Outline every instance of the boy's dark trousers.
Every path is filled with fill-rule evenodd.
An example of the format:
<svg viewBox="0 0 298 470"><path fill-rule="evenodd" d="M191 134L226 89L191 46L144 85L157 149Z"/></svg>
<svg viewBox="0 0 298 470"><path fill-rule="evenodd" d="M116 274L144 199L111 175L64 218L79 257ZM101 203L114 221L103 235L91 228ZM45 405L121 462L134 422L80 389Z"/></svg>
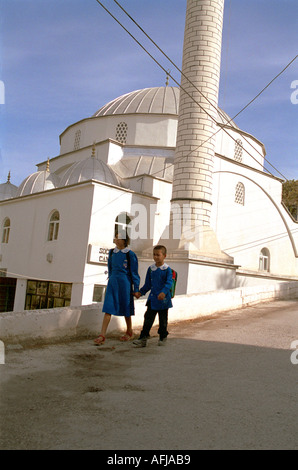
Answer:
<svg viewBox="0 0 298 470"><path fill-rule="evenodd" d="M149 300L147 306L147 311L145 311L143 328L140 335L140 339L146 337L148 337L153 324L157 313L158 313L159 317L159 326L158 333L160 337L160 341L167 337L168 333L167 329L168 317L168 309L159 310L155 310L151 309L151 303Z"/></svg>

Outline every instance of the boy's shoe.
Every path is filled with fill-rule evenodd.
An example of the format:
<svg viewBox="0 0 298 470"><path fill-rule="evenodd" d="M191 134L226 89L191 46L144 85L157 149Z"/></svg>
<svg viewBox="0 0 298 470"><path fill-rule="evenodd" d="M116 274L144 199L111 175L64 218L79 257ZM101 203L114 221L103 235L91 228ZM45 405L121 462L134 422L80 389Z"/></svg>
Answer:
<svg viewBox="0 0 298 470"><path fill-rule="evenodd" d="M145 338L141 338L134 340L133 343L136 347L146 347L147 341L147 339Z"/></svg>
<svg viewBox="0 0 298 470"><path fill-rule="evenodd" d="M166 337L162 339L159 339L158 344L160 346L164 346L166 344L167 338Z"/></svg>

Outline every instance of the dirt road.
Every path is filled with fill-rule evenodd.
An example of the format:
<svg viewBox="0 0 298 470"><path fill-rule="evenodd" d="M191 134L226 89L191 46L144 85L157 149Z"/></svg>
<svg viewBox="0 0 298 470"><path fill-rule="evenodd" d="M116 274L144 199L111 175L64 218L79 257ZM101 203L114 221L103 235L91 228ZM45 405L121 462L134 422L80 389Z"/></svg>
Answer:
<svg viewBox="0 0 298 470"><path fill-rule="evenodd" d="M134 450L239 449L298 449L298 402L298 365L291 361L296 353L291 350L291 343L298 339L298 301L278 301L223 314L208 320L169 324L170 335L166 347L157 346L156 328L146 348L136 349L129 343L120 343L117 338L110 338L100 349L94 346L91 339L24 349L20 347L6 345L5 364L0 366L1 430L0 449L75 449Z"/></svg>

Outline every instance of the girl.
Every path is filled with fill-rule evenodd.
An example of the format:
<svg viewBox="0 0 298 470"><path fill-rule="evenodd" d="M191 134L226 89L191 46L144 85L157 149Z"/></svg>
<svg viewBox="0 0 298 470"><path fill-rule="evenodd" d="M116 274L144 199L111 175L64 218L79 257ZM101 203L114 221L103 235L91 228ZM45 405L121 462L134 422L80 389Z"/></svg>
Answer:
<svg viewBox="0 0 298 470"><path fill-rule="evenodd" d="M134 252L128 248L129 238L126 233L116 233L114 241L116 247L110 251L108 259L108 272L109 278L103 308L104 316L101 331L99 335L94 341L96 345L103 345L105 341L106 332L111 319L111 315L124 316L126 323L126 333L119 339L123 341L127 341L132 338L132 324L131 317L134 313L133 293L138 292L139 288L140 278L138 272L138 259Z"/></svg>

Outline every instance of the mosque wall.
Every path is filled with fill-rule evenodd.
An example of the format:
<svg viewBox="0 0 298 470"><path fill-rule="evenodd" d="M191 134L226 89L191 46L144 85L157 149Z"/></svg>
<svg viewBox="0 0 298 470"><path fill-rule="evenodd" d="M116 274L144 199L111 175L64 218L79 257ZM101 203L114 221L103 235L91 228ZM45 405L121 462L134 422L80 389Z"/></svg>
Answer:
<svg viewBox="0 0 298 470"><path fill-rule="evenodd" d="M277 274L295 276L297 272L297 245L298 239L297 226L281 203L281 182L276 179L242 168L232 165L227 162L222 162L221 169L214 174L214 184L216 197L212 211L212 224L217 234L222 249L234 258L235 263L246 269L254 271L266 271ZM263 251L263 256L268 257L268 265L264 266L260 260Z"/></svg>

